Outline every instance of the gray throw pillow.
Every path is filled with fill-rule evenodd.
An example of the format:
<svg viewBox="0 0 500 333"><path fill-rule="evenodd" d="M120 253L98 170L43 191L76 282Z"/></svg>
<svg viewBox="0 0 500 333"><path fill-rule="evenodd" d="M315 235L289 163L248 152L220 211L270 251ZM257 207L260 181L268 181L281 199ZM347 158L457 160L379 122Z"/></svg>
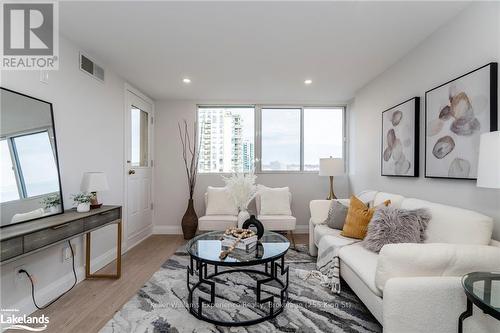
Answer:
<svg viewBox="0 0 500 333"><path fill-rule="evenodd" d="M348 208L348 207L342 204L338 201L333 199L329 209L327 220L325 221L330 228L342 230L346 219Z"/></svg>
<svg viewBox="0 0 500 333"><path fill-rule="evenodd" d="M431 218L431 214L428 210L424 209L409 210L388 207L377 209L369 224L366 236L361 244L367 249L378 253L384 245L396 243L422 243L425 239L425 231Z"/></svg>

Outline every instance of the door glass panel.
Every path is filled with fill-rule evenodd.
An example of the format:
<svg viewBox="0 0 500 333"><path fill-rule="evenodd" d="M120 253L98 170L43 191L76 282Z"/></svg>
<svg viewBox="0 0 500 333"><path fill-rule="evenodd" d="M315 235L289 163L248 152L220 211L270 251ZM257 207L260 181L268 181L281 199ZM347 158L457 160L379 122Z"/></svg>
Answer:
<svg viewBox="0 0 500 333"><path fill-rule="evenodd" d="M12 161L7 140L1 140L0 145L0 202L5 202L19 199L19 193Z"/></svg>
<svg viewBox="0 0 500 333"><path fill-rule="evenodd" d="M148 113L136 107L132 106L131 111L131 166L148 166L148 150L149 152L148 145Z"/></svg>
<svg viewBox="0 0 500 333"><path fill-rule="evenodd" d="M47 131L21 136L13 138L21 175L21 179L25 189L27 197L30 197L55 192L59 192L59 184L58 173L55 160L54 151Z"/></svg>

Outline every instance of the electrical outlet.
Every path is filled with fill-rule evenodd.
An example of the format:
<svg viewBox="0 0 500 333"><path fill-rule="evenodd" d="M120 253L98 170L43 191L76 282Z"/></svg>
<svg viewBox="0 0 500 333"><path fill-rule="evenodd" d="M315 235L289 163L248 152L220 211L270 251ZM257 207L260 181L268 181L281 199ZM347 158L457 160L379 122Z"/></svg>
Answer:
<svg viewBox="0 0 500 333"><path fill-rule="evenodd" d="M24 264L19 266L16 266L14 269L14 279L15 285L21 285L26 279L27 281L27 277L25 273L19 273L19 269L20 271L22 269L27 270Z"/></svg>
<svg viewBox="0 0 500 333"><path fill-rule="evenodd" d="M63 247L62 252L62 258L63 262L70 261L72 257L71 251L70 247L66 245L66 246Z"/></svg>

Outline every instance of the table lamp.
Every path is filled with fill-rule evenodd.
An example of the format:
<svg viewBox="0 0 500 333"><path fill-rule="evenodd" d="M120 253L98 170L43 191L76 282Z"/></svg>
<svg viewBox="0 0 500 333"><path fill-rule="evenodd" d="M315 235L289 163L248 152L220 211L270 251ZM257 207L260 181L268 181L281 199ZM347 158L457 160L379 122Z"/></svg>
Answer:
<svg viewBox="0 0 500 333"><path fill-rule="evenodd" d="M480 138L477 185L478 187L491 188L500 188L500 131L483 133Z"/></svg>
<svg viewBox="0 0 500 333"><path fill-rule="evenodd" d="M84 173L81 185L81 191L90 193L94 196L91 201L91 209L102 207L102 203L99 203L97 192L100 191L105 191L109 189L109 188L106 176L104 172L88 172Z"/></svg>
<svg viewBox="0 0 500 333"><path fill-rule="evenodd" d="M344 163L343 159L339 158L335 158L329 157L331 158L320 158L319 165L319 176L328 176L330 181L330 191L327 200L336 199L333 189L333 177L343 175L345 171L344 170Z"/></svg>

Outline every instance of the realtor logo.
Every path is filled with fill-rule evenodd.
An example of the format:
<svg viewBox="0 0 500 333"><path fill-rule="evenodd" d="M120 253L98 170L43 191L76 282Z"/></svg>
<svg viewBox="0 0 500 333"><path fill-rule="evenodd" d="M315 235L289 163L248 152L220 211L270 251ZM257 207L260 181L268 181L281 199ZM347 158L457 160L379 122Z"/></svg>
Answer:
<svg viewBox="0 0 500 333"><path fill-rule="evenodd" d="M15 69L19 70L42 69L48 70L57 69L58 61L58 10L56 2L40 2L6 3L4 2L2 6L3 30L2 56L1 69Z"/></svg>

